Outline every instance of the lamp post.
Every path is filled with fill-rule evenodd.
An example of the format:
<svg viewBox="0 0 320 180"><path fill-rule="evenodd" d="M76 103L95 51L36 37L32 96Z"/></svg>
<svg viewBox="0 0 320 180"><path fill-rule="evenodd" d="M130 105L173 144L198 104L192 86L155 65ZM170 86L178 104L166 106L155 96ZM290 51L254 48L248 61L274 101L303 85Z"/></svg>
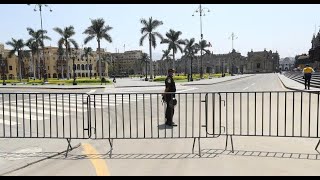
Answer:
<svg viewBox="0 0 320 180"><path fill-rule="evenodd" d="M199 13L200 17L200 36L201 38L200 43L203 39L202 26L202 16L205 16L205 9L207 12L211 12L210 11L208 8L200 6L202 5L200 4L198 8L195 11L192 16L194 16L195 13ZM203 69L202 54L202 47L200 50L200 61L201 65L199 66L201 66L200 73L200 78L203 78Z"/></svg>
<svg viewBox="0 0 320 180"><path fill-rule="evenodd" d="M38 8L39 13L40 11L40 20L41 24L42 38L42 43L43 59L43 72L44 82L47 82L47 79L45 74L46 74L45 58L44 53L45 55L44 48L44 37L43 39L44 35L43 30L42 15L42 7L48 7L48 5L46 4L35 4L34 12L35 11L37 11L37 6ZM49 7L50 12L52 12L52 9ZM29 3L28 5L30 5Z"/></svg>
<svg viewBox="0 0 320 180"><path fill-rule="evenodd" d="M1 84L6 85L5 78L5 67L6 65L3 56L2 58L2 54L0 54L1 64L2 71L2 75L3 83Z"/></svg>

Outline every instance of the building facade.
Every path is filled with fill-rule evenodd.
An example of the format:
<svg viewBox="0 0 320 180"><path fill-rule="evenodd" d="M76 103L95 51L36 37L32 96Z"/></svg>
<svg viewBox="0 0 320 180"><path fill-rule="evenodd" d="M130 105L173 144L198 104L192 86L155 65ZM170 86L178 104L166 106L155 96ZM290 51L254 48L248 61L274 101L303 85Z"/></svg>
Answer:
<svg viewBox="0 0 320 180"><path fill-rule="evenodd" d="M294 59L287 57L283 59L280 59L279 64L279 70L282 71L290 71L294 69L295 68Z"/></svg>

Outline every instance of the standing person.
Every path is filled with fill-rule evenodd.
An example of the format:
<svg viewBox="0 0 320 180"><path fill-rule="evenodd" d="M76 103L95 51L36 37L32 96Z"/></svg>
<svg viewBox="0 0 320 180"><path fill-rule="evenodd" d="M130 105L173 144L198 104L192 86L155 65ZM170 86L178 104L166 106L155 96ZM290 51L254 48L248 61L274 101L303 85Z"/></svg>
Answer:
<svg viewBox="0 0 320 180"><path fill-rule="evenodd" d="M167 78L165 80L165 92L169 92L167 94L165 93L164 92L163 97L166 103L166 112L165 114L166 122L165 124L169 126L177 126L173 121L174 110L174 106L175 106L177 102L175 98L175 94L172 92L176 92L176 88L175 83L173 78L175 71L174 69L169 69Z"/></svg>
<svg viewBox="0 0 320 180"><path fill-rule="evenodd" d="M306 66L303 70L305 82L304 85L305 83L305 89L307 89L307 85L309 90L310 90L310 83L313 71L314 72L315 72L312 67L309 66L309 64L306 64Z"/></svg>

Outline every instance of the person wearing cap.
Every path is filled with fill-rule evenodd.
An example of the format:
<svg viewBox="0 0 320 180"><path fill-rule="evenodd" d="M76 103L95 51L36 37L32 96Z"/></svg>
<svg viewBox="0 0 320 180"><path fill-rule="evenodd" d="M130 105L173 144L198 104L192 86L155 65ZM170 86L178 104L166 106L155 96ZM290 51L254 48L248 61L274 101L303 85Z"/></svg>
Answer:
<svg viewBox="0 0 320 180"><path fill-rule="evenodd" d="M165 119L166 117L166 122L165 124L169 126L178 126L173 122L174 108L174 107L176 104L175 94L172 92L176 92L176 88L175 83L173 78L175 71L174 69L169 69L167 78L165 80L165 92L168 92L168 94L164 94L165 101L167 105L166 108Z"/></svg>
<svg viewBox="0 0 320 180"><path fill-rule="evenodd" d="M312 67L311 68L309 64L306 64L306 66L303 70L305 82L304 85L305 85L305 89L307 89L307 85L309 90L310 90L310 83L313 71L314 72L315 72Z"/></svg>

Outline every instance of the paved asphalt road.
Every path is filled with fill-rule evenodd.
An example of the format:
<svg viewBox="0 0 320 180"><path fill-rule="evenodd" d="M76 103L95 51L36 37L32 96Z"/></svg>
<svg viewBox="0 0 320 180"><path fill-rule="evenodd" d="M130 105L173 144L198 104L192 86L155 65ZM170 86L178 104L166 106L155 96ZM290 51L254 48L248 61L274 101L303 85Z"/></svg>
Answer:
<svg viewBox="0 0 320 180"><path fill-rule="evenodd" d="M135 140L129 139L113 140L112 158L108 155L110 148L108 140L73 140L71 145L75 146L81 143L79 147L70 152L68 157L64 159L64 154L53 156L58 152L64 151L68 145L65 139L58 140L26 139L0 139L0 174L7 175L320 175L318 170L320 155L319 157L314 149L318 139L261 137L233 137L235 151L224 150L226 136L221 136L217 138L201 139L201 151L202 157L198 156L198 144L195 145L195 154L191 153L193 138L181 139L155 139ZM98 124L105 122L101 127L110 128L113 136L117 135L121 137L136 136L173 136L198 134L200 127L195 125L195 132L192 132L192 116L196 124L203 123L204 114L204 105L199 102L204 99L198 96L185 98L182 93L180 97L181 109L181 115L176 111L175 116L177 124L181 118L179 126L172 129L159 128L163 123L164 106L160 106L160 119L155 113L150 117L150 113L158 107L149 107L156 102L156 97L148 98L145 102L139 97L132 104L127 101L124 107L122 102L115 102L115 98L110 100L111 120L100 120L109 117L107 112L100 113L101 108L107 111L108 104L104 104L100 100L91 113L98 116L91 122L97 133L91 137L108 136L108 132L103 132ZM210 92L240 92L263 91L281 91L285 90L276 74L260 74L254 76L212 85L178 86L178 92L183 93ZM163 87L141 87L139 88L125 88L97 90L97 93L129 92L162 93ZM139 116L139 125L132 125L132 133L129 129L127 116L132 113ZM54 157L11 172L10 171L25 164L50 156ZM252 120L254 113L260 116L262 111L253 112L251 103L253 99L250 95L250 116ZM234 129L237 133L242 128L230 126L228 132ZM308 96L304 95L303 103L305 107L308 103ZM232 105L230 97L227 101L227 109ZM90 90L73 90L69 92L87 92ZM312 104L316 103L316 96L312 95ZM239 96L235 96L235 101L239 102ZM189 103L194 101L195 109ZM142 114L143 110L147 116L143 118ZM75 117L76 113L72 112L70 116ZM295 101L301 102L297 95ZM274 105L269 109L278 109ZM133 120L131 124L136 124L137 120ZM276 96L271 96L274 103ZM228 111L229 119L233 118ZM245 118L248 113L242 114ZM143 135L144 129L148 130ZM203 136L203 130L199 133ZM258 127L262 125L257 122ZM59 123L58 129L62 127ZM223 119L227 118L222 114ZM288 115L288 119L293 118ZM120 123L115 126L115 122ZM79 130L84 127L79 126ZM7 92L16 92L11 90ZM226 97L222 95L225 101ZM258 95L258 99L262 97ZM129 108L129 104L133 106ZM83 136L87 136L85 132ZM199 114L202 114L200 119Z"/></svg>

